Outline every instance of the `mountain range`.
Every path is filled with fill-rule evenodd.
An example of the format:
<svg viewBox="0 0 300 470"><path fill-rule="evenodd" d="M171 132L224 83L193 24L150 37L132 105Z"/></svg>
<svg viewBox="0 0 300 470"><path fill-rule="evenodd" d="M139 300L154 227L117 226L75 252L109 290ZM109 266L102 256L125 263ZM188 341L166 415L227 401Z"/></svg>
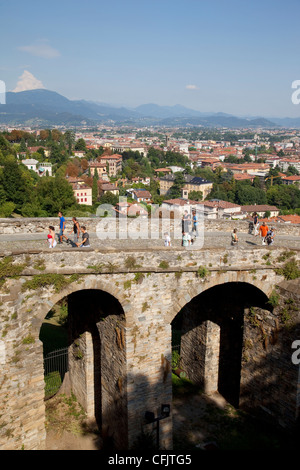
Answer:
<svg viewBox="0 0 300 470"><path fill-rule="evenodd" d="M107 104L83 100L70 100L58 93L43 89L18 92L6 92L6 104L0 104L0 124L15 126L49 127L60 126L93 126L100 124L130 125L143 127L152 125L170 127L186 127L190 126L238 128L277 128L281 127L290 128L300 128L300 118L275 118L267 119L263 117L239 117L221 112L217 113L201 112L180 105L170 106L162 106L155 104L145 104L134 108L118 107Z"/></svg>

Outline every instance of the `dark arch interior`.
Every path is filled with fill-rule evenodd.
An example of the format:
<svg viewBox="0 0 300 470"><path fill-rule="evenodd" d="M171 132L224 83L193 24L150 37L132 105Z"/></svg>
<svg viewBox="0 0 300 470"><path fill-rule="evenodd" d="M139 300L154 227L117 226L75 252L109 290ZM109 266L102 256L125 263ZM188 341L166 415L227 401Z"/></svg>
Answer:
<svg viewBox="0 0 300 470"><path fill-rule="evenodd" d="M203 347L198 339L202 336L196 333L207 320L214 323L220 327L220 332L219 351L213 351L219 355L218 386L218 390L228 402L237 407L239 402L240 379L243 337L244 310L254 306L270 310L271 308L268 303L268 297L260 290L251 284L235 282L218 285L208 289L194 298L177 314L172 323L172 327L174 331L180 332L181 336L181 346L184 342L189 345L185 348L190 356L201 356ZM194 360L194 367L200 367L196 360ZM198 384L202 386L203 382Z"/></svg>
<svg viewBox="0 0 300 470"><path fill-rule="evenodd" d="M125 345L118 345L116 332L124 329L125 321L125 314L119 301L110 294L102 290L90 289L85 289L74 292L62 301L67 306L68 314L65 329L65 345L69 351L68 363L73 365L69 371L72 385L79 380L85 372L81 373L80 368L86 367L87 357L79 361L74 360L74 351L86 332L92 347L92 363L93 373L92 384L94 392L94 417L100 430L104 428L110 422L116 422L121 430L126 428L125 398L116 388L116 383L126 370ZM49 327L44 324L41 329L40 336L41 342L45 336L45 328ZM125 441L127 437L124 432L120 440ZM55 326L53 335L57 334L59 328ZM115 437L119 433L113 430ZM109 427L114 428L114 424ZM102 387L105 382L105 388Z"/></svg>

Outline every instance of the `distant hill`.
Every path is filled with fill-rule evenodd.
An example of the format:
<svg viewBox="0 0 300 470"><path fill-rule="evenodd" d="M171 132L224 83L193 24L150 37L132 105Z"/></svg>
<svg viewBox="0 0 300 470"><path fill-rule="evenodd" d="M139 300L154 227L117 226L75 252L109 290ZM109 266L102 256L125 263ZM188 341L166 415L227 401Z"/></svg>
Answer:
<svg viewBox="0 0 300 470"><path fill-rule="evenodd" d="M283 122L290 123L290 127L300 127L300 119L288 119L284 120L276 119L269 120L264 118L243 118L220 112L216 113L202 112L187 108L178 104L174 106L161 106L154 104L145 104L132 109L123 107L111 106L107 104L81 100L70 100L56 92L41 89L21 92L17 93L11 92L6 93L6 105L0 105L0 124L36 126L65 126L96 125L100 123L108 124L112 123L143 126L147 125L168 126L172 127L177 126L189 126L241 128L257 127L272 128L284 125Z"/></svg>

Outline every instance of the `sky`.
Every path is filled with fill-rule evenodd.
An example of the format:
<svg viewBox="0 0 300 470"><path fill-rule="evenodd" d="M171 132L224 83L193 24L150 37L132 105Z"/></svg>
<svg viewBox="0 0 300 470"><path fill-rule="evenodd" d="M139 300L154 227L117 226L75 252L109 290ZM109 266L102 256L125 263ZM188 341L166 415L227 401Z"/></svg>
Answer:
<svg viewBox="0 0 300 470"><path fill-rule="evenodd" d="M226 0L109 0L65 0L46 2L35 0L0 0L0 80L5 83L7 91L21 91L26 89L43 88L60 93L70 99L85 99L117 106L136 107L143 104L152 103L166 106L181 105L204 112L223 112L239 116L290 117L300 117L300 104L292 103L292 83L300 79L300 0Z"/></svg>

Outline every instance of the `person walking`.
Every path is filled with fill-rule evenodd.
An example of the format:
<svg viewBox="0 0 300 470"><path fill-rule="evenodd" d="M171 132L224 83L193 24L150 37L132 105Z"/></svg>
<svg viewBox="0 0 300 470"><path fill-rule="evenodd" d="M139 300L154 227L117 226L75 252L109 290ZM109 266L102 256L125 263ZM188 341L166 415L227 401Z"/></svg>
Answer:
<svg viewBox="0 0 300 470"><path fill-rule="evenodd" d="M47 236L47 240L48 242L49 248L54 248L57 244L56 240L55 239L55 228L53 226L49 226L49 232Z"/></svg>
<svg viewBox="0 0 300 470"><path fill-rule="evenodd" d="M74 234L73 237L73 243L76 244L79 242L80 228L79 222L78 222L76 217L73 217L72 219L73 223L73 227L72 231L68 234ZM68 237L67 239L67 243L71 243L72 244L71 240Z"/></svg>
<svg viewBox="0 0 300 470"><path fill-rule="evenodd" d="M269 229L268 228L268 227L265 222L263 222L259 229L260 235L262 239L262 245L265 245L266 243L265 239Z"/></svg>
<svg viewBox="0 0 300 470"><path fill-rule="evenodd" d="M65 219L62 214L62 212L60 212L58 213L59 221L59 227L60 231L59 232L59 244L62 244L63 242L63 237L66 238L68 237L64 236L65 224Z"/></svg>
<svg viewBox="0 0 300 470"><path fill-rule="evenodd" d="M198 217L196 213L196 210L193 210L192 213L192 220L193 224L192 229L192 233L195 232L195 235L196 237L199 236L198 229Z"/></svg>
<svg viewBox="0 0 300 470"><path fill-rule="evenodd" d="M259 233L259 221L257 213L255 212L253 215L254 232L254 236L257 236Z"/></svg>

